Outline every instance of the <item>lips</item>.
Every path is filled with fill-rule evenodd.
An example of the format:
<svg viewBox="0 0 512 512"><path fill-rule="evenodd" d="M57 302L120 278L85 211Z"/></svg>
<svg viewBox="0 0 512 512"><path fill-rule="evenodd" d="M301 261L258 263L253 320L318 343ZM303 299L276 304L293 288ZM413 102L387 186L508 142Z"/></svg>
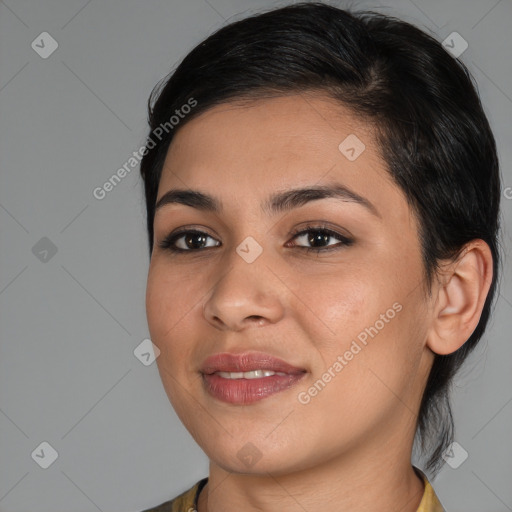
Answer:
<svg viewBox="0 0 512 512"><path fill-rule="evenodd" d="M201 367L200 372L206 375L210 375L219 372L248 372L256 370L268 370L293 375L297 375L306 372L306 369L293 366L280 359L265 353L254 352L239 354L221 353L208 357L203 363Z"/></svg>
<svg viewBox="0 0 512 512"><path fill-rule="evenodd" d="M204 387L208 394L218 400L233 405L248 405L285 391L297 384L307 374L305 369L293 366L278 358L265 353L251 352L242 354L221 353L207 358L201 367L201 371ZM256 370L263 370L262 374L246 376L244 372L252 372ZM264 376L265 370L276 373Z"/></svg>

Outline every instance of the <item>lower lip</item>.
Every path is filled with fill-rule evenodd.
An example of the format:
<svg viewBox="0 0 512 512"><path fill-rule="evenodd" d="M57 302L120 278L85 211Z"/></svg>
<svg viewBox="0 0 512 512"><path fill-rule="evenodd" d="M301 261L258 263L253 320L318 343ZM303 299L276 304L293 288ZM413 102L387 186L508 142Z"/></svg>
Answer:
<svg viewBox="0 0 512 512"><path fill-rule="evenodd" d="M253 379L230 379L224 378L216 374L203 374L203 381L208 392L214 397L222 401L233 404L246 405L261 400L279 392L289 389L305 376L305 372L300 374L278 375Z"/></svg>

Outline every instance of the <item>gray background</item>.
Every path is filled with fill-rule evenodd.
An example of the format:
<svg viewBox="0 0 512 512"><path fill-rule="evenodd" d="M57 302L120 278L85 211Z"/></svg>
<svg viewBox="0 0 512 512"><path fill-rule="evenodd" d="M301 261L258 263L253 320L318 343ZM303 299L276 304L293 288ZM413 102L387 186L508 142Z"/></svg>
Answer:
<svg viewBox="0 0 512 512"><path fill-rule="evenodd" d="M227 22L284 2L257 0L189 0L185 2L157 0L8 0L0 1L0 224L1 228L0 291L0 511L136 511L168 500L207 474L207 459L178 420L165 395L155 363L145 367L133 352L148 335L144 299L148 260L142 187L137 167L101 201L91 195L146 141L146 100L153 86L199 41ZM470 455L456 470L445 464L433 486L449 512L503 512L512 510L512 396L511 355L512 286L510 265L505 260L501 291L495 315L483 340L454 383L455 439ZM470 45L461 57L477 79L483 102L497 138L503 177L503 249L511 253L512 187L510 138L512 109L511 50L512 5L509 0L385 0L352 3L355 7L370 8L400 17L432 31L441 40L457 30ZM51 56L43 60L30 44L46 30L60 45ZM45 470L30 455L45 440L58 452L58 459ZM58 251L45 255L33 247L46 236ZM45 239L36 248L50 246Z"/></svg>

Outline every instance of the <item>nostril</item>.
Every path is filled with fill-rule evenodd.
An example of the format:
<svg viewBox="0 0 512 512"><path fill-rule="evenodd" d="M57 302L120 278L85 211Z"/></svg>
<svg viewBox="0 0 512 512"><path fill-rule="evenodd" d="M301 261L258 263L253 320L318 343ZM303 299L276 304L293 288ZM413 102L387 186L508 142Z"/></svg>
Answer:
<svg viewBox="0 0 512 512"><path fill-rule="evenodd" d="M266 320L262 317L257 315L252 315L248 317L247 318L253 321L258 323L259 325L263 325L265 321Z"/></svg>

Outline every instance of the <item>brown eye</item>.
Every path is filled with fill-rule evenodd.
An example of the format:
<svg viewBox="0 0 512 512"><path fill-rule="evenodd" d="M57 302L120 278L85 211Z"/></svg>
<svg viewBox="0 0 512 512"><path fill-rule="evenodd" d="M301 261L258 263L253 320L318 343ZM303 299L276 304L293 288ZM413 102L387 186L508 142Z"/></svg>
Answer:
<svg viewBox="0 0 512 512"><path fill-rule="evenodd" d="M322 252L339 249L344 246L348 246L352 245L354 241L339 233L330 229L320 226L307 226L307 227L294 234L293 239L301 240L305 244L310 244L311 246L292 244L295 246L308 251ZM333 243L333 240L337 240L337 243Z"/></svg>
<svg viewBox="0 0 512 512"><path fill-rule="evenodd" d="M349 246L353 244L353 240L333 230L320 226L307 226L306 228L294 234L292 240L299 240L305 244L309 244L310 246L293 243L291 246L307 251L324 252L339 249L344 246ZM222 244L205 232L197 230L188 230L171 234L158 244L160 248L176 253L197 252L213 247L217 247Z"/></svg>
<svg viewBox="0 0 512 512"><path fill-rule="evenodd" d="M207 233L195 230L190 230L171 234L159 243L159 247L174 252L191 252L203 250L208 247L217 246L214 244L208 244L208 239L215 240L209 235Z"/></svg>

